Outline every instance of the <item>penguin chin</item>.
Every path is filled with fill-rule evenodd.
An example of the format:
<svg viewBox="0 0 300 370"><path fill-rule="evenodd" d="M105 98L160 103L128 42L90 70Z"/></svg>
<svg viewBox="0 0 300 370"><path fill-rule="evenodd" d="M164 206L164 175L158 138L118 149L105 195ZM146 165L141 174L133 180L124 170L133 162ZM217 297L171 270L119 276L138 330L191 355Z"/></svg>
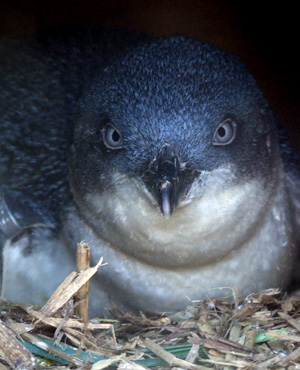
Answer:
<svg viewBox="0 0 300 370"><path fill-rule="evenodd" d="M93 224L93 230L98 237L109 242L111 247L139 260L165 268L192 266L204 266L225 257L234 250L239 249L252 234L269 210L268 206L274 193L272 189L265 189L258 180L245 181L237 182L234 168L226 166L212 171L203 171L201 180L195 180L188 194L186 203L178 207L169 219L164 218L153 198L142 184L123 174L115 173L112 177L112 184L122 184L114 188L112 185L110 194L91 193L86 195L84 202L80 206L80 211L86 220Z"/></svg>

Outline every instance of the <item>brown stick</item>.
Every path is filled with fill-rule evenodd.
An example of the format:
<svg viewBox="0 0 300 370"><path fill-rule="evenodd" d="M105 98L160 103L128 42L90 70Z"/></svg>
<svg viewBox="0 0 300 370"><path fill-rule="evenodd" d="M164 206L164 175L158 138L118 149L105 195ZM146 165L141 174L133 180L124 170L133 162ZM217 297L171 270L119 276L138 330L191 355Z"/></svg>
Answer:
<svg viewBox="0 0 300 370"><path fill-rule="evenodd" d="M30 351L25 348L21 342L17 340L17 334L7 327L4 322L0 321L0 356L14 369L24 369L33 370L39 368L36 360L34 356L30 352Z"/></svg>
<svg viewBox="0 0 300 370"><path fill-rule="evenodd" d="M89 303L88 299L89 289L89 281L87 281L80 289L77 294L77 298L81 301L75 309L76 314L83 319L83 322L87 323L88 319L88 307ZM80 272L90 267L90 249L89 245L84 242L82 242L77 245L77 272Z"/></svg>

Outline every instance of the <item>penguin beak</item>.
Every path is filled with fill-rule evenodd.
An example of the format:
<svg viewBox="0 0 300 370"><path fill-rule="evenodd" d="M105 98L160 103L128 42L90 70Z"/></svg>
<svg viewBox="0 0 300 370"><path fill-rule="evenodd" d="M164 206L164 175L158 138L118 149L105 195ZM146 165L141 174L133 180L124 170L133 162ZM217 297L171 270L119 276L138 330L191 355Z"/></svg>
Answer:
<svg viewBox="0 0 300 370"><path fill-rule="evenodd" d="M169 219L174 209L173 195L174 185L172 185L167 179L162 185L160 191L160 197L158 200L159 207L163 215L166 219Z"/></svg>
<svg viewBox="0 0 300 370"><path fill-rule="evenodd" d="M186 193L189 189L195 176L196 175L191 176L191 171L183 170L178 156L175 150L169 145L164 145L159 151L155 158L151 162L148 170L144 173L143 180L149 190L154 197L163 216L167 219L169 219Z"/></svg>

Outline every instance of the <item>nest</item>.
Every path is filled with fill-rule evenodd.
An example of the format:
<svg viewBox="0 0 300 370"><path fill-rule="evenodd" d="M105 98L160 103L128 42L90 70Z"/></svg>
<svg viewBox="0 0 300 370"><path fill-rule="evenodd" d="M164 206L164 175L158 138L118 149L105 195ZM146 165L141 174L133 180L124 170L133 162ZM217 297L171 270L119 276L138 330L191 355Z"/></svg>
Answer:
<svg viewBox="0 0 300 370"><path fill-rule="evenodd" d="M79 272L72 273L61 285L42 309L33 306L15 305L1 300L0 351L0 369L90 369L94 370L112 368L123 370L160 369L191 369L195 370L216 369L300 369L300 297L296 295L287 297L279 289L272 289L248 296L245 300L209 299L189 307L184 311L172 315L147 313L136 315L121 312L117 307L112 309L113 320L97 319L89 320L87 315L88 305L87 295L89 280L103 264L100 260L98 265L91 268L82 266L79 262ZM82 243L83 252L89 254L89 249Z"/></svg>

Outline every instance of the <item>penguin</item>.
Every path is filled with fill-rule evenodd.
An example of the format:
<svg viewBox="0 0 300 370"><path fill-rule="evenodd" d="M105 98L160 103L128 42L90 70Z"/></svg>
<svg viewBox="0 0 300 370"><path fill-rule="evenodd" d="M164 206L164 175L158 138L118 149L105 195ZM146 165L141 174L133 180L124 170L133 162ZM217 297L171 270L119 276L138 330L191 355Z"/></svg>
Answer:
<svg viewBox="0 0 300 370"><path fill-rule="evenodd" d="M101 256L106 263L91 280L90 313L96 315L107 315L112 304L129 311L173 312L184 309L194 301L224 295L231 288L237 288L241 298L267 288L288 288L298 254L300 214L300 180L297 161L286 134L277 121L255 80L238 57L200 40L183 36L156 37L124 30L108 29L85 29L66 32L46 32L0 46L0 223L2 250L2 297L13 301L43 304L68 274L74 270L77 244L83 240L91 246L91 263L96 264Z"/></svg>

